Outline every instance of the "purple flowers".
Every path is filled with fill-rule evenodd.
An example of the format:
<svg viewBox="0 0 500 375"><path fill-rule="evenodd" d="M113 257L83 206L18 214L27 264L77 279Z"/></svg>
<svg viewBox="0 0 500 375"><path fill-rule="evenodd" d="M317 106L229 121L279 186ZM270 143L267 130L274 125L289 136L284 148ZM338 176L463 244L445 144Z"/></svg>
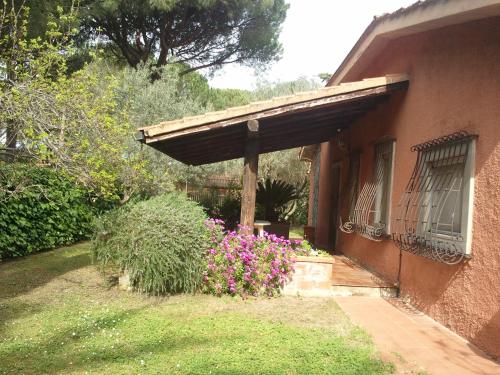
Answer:
<svg viewBox="0 0 500 375"><path fill-rule="evenodd" d="M240 232L230 231L224 234L222 220L206 220L205 224L212 232L211 238L212 242L211 247L206 253L206 268L203 279L204 291L216 295L228 294L245 296L254 296L263 295L272 296L278 294L281 287L290 279L294 269L295 248L300 243L294 243L271 234L266 234L262 237L244 234Z"/></svg>

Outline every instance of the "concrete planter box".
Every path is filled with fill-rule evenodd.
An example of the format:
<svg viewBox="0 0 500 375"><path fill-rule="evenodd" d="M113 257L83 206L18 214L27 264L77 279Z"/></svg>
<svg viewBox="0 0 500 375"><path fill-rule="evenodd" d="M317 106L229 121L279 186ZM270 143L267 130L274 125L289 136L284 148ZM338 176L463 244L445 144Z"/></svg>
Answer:
<svg viewBox="0 0 500 375"><path fill-rule="evenodd" d="M296 258L295 268L295 272L292 277L292 280L283 287L283 295L295 296L299 295L311 297L326 297L330 295L330 290L332 283L332 275L335 259L332 257L300 256Z"/></svg>

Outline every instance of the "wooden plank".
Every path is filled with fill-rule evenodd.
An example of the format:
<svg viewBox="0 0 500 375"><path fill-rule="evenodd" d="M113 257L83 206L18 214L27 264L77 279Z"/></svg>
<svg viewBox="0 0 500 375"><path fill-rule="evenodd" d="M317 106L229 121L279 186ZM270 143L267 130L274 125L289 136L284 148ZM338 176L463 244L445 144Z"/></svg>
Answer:
<svg viewBox="0 0 500 375"><path fill-rule="evenodd" d="M321 135L314 135L314 137L297 137L289 139L285 141L278 141L272 144L264 144L259 136L259 152L260 154L283 150L325 142L331 140L337 133L337 128L335 127L326 132ZM217 152L209 152L207 157L207 153L202 154L195 156L185 156L189 160L188 164L197 165L209 164L225 160L238 159L236 158L242 157L234 152L228 152L221 154Z"/></svg>
<svg viewBox="0 0 500 375"><path fill-rule="evenodd" d="M368 98L363 98L345 103L340 103L334 106L330 106L316 109L313 111L306 111L292 114L286 113L280 116L277 116L260 120L261 130L270 126L280 125L286 123L307 121L318 118L321 118L325 116L335 116L341 114L348 114L354 112L366 112L376 107L378 103L387 98L389 96L383 95L385 96L379 96Z"/></svg>
<svg viewBox="0 0 500 375"><path fill-rule="evenodd" d="M253 228L255 215L256 193L257 183L258 164L259 154L259 142L258 138L259 124L257 120L250 120L247 125L248 127L247 138L245 146L243 181L243 186L240 219L240 223L243 227L243 231L249 234L253 232Z"/></svg>
<svg viewBox="0 0 500 375"><path fill-rule="evenodd" d="M337 134L337 129L348 125L348 122L340 122L325 128L325 127L316 130L312 129L306 136L302 133L290 134L279 137L269 137L259 134L259 149L260 153L265 153L303 146L323 142L332 138ZM169 155L180 161L189 160L189 164L197 165L202 164L204 159L207 164L219 161L239 158L243 156L244 143L241 143L229 145L224 143L219 144L214 144L209 147L201 148L195 147L188 150L178 150L175 152L167 151ZM301 142L307 142L302 145Z"/></svg>
<svg viewBox="0 0 500 375"><path fill-rule="evenodd" d="M245 139L246 137L246 124L241 124L241 126L235 126L233 127L215 130L211 132L205 133L202 138L204 140L214 139L218 139L222 137L239 137ZM200 136L188 134L177 138L166 140L162 143L174 145L185 146L191 146L196 140L200 139Z"/></svg>
<svg viewBox="0 0 500 375"><path fill-rule="evenodd" d="M167 153L170 154L174 153L179 154L195 155L212 152L220 153L235 148L239 148L240 156L243 156L244 150L242 145L245 141L246 136L220 134L219 139L210 137L208 139L199 137L191 139L191 142L187 144L183 143L179 145L175 140L165 143L165 147L161 148ZM273 127L259 123L259 140L263 141L274 137L278 139L286 138L297 135L309 135L319 130L333 127L336 123L354 120L354 114L346 115L346 116L338 114L334 117L327 117L301 123L295 123L283 124L280 128Z"/></svg>
<svg viewBox="0 0 500 375"><path fill-rule="evenodd" d="M275 123L268 122L264 124L259 121L259 137L261 146L263 146L269 138L276 137L278 140L302 135L309 136L316 133L323 128L327 131L338 124L344 125L347 122L352 122L373 107L371 106L361 110L355 110L351 108L347 111L338 112L336 111L329 115L315 116L310 120L306 118L302 118L300 122L280 123L278 128ZM235 151L234 158L243 156L244 151L242 145L246 136L241 137L240 132L224 134L226 133L217 132L217 137L207 135L202 137L183 137L188 138L189 142L183 141L180 145L175 138L163 143L166 145L160 149L171 156L176 155L183 157L196 157L202 154L208 155L214 152L218 154L224 153L238 147L239 151Z"/></svg>
<svg viewBox="0 0 500 375"><path fill-rule="evenodd" d="M260 123L259 132L259 143L261 151L265 148L266 152L271 152L273 147L279 147L279 149L284 149L278 144L290 144L288 142L303 139L312 139L317 138L319 142L325 138L325 135L332 137L336 135L336 129L344 126L355 119L348 116L348 118L340 118L335 122L322 122L307 124L303 124L303 129L291 128L284 128L281 133L272 133L264 132L264 127ZM213 155L222 156L222 154L229 153L235 158L243 156L244 148L244 140L237 139L221 141L217 142L197 142L188 148L166 148L165 152L172 156L175 154L183 158L191 158L196 159L203 156L209 157Z"/></svg>
<svg viewBox="0 0 500 375"><path fill-rule="evenodd" d="M222 137L218 139L211 139L207 140L203 139L193 139L192 142L186 145L179 145L175 142L164 143L162 147L165 153L174 152L191 152L202 151L203 149L214 148L218 149L222 147L228 146L233 147L237 144L240 149L240 153L243 154L243 149L242 145L245 143L246 137L236 136L231 137Z"/></svg>
<svg viewBox="0 0 500 375"><path fill-rule="evenodd" d="M208 157L199 157L195 159L187 159L183 160L179 159L179 161L195 166L209 164L219 162L223 160L229 160L241 158L238 156L234 156L234 154L227 154L225 155L218 155L207 158ZM267 150L262 150L259 146L259 153L261 154L293 148L317 144L317 140L304 139L304 140L296 141L292 143L284 145L279 145L271 151ZM332 137L325 136L325 137L321 142L329 141Z"/></svg>
<svg viewBox="0 0 500 375"><path fill-rule="evenodd" d="M304 123L291 123L280 128L266 128L261 125L260 136L262 140L262 137L268 138L273 136L276 137L286 137L297 134L307 135L314 131L333 127L340 123L343 124L347 122L353 123L357 119L365 113L358 113L344 116L328 117L320 119L308 121Z"/></svg>
<svg viewBox="0 0 500 375"><path fill-rule="evenodd" d="M287 139L285 141L261 146L260 152L265 153L278 151L300 147L309 145L316 144L328 141L335 137L337 133L336 128L334 128L329 132L327 132L309 137L298 137Z"/></svg>

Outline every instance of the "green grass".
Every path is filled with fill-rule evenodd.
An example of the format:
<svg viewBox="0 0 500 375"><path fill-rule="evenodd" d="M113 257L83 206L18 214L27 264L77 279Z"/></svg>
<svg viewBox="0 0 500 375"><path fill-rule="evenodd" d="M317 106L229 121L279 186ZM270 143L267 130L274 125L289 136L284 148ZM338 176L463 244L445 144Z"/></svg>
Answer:
<svg viewBox="0 0 500 375"><path fill-rule="evenodd" d="M297 226L295 225L290 227L290 231L289 234L290 238L301 239L303 238L304 234L303 226Z"/></svg>
<svg viewBox="0 0 500 375"><path fill-rule="evenodd" d="M121 291L113 287L108 287L92 265L86 243L0 264L0 374L272 374L383 374L393 372L393 366L381 361L376 355L369 337L361 330L353 325L332 300L287 298L241 300L236 298L219 298L203 295L185 295L168 298L156 298Z"/></svg>

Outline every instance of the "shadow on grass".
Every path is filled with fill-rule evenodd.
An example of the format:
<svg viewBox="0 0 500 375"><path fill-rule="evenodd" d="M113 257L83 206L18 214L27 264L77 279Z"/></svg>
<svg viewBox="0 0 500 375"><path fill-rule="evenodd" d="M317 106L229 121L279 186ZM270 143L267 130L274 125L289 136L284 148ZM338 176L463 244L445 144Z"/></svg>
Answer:
<svg viewBox="0 0 500 375"><path fill-rule="evenodd" d="M119 345L112 346L113 341L103 344L99 335L103 327L108 331L118 327L125 320L129 320L141 313L144 307L122 312L102 315L96 319L100 323L96 326L82 327L82 325L74 324L48 337L40 342L35 342L32 346L11 344L8 349L0 349L0 358L6 359L0 363L0 373L8 373L57 374L81 370L101 370L109 365L125 366L127 373L136 366L138 371L142 368L141 359L147 359L149 355L161 353L168 355L174 352L195 347L203 348L214 344L213 340L198 335L173 337L169 335L164 336L159 344L158 336L150 335L146 332L142 335ZM147 373L147 368L139 373ZM99 341L96 343L91 341L95 339Z"/></svg>
<svg viewBox="0 0 500 375"><path fill-rule="evenodd" d="M7 304L3 304L0 299L0 338L4 335L6 327L13 321L22 318L42 311L44 307L42 304L34 303L28 303L20 301L11 301Z"/></svg>
<svg viewBox="0 0 500 375"><path fill-rule="evenodd" d="M366 354L363 349L352 347L342 340L320 338L316 344L309 333L287 328L283 325L272 325L256 320L247 320L241 315L226 315L183 320L172 316L152 317L147 306L120 312L101 313L82 323L80 318L56 332L51 332L42 336L42 340L4 343L0 348L0 373L12 373L49 374L93 372L115 374L181 373L186 374L233 374L237 375L294 373L371 374L391 373L388 366ZM116 332L115 327L120 333L118 343L105 333Z"/></svg>
<svg viewBox="0 0 500 375"><path fill-rule="evenodd" d="M90 255L88 251L88 244L83 243L76 245L58 249L26 257L22 259L7 262L4 264L0 264L0 304L2 299L15 297L19 295L27 293L34 289L47 283L57 277L74 270L90 265L91 261Z"/></svg>

